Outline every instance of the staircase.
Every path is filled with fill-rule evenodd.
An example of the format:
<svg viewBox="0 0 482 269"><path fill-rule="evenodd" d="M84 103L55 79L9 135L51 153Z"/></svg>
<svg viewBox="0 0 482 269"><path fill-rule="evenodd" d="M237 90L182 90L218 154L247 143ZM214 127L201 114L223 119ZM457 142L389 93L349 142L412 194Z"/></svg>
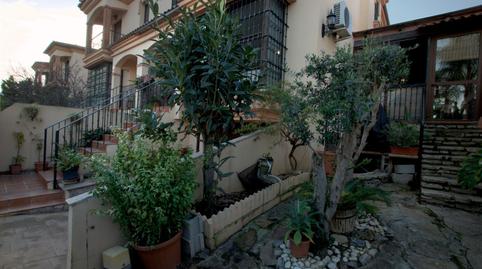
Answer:
<svg viewBox="0 0 482 269"><path fill-rule="evenodd" d="M57 168L56 160L62 147L68 147L73 148L82 154L88 156L97 153L111 155L115 152L117 142L115 138L110 134L113 129L128 129L133 127L135 118L136 111L146 109L154 101L161 100L162 90L159 82L153 82L142 86L129 88L119 95L109 98L95 107L79 113L64 120L53 124L44 130L44 150L43 155L44 167L44 171L40 173L42 177L47 183L49 188L54 189L75 189L76 186L63 184L61 176ZM79 188L85 189L86 183L82 182L74 185L79 185ZM93 181L87 185L94 185ZM46 164L51 163L51 168Z"/></svg>
<svg viewBox="0 0 482 269"><path fill-rule="evenodd" d="M478 128L475 122L466 124L449 125L445 124L426 124L424 130L424 134L422 158L421 199L425 202L438 204L450 207L460 208L465 210L477 212L482 212L482 188L480 185L473 190L467 190L460 187L457 182L457 176L463 161L469 155L478 151L482 148L482 129Z"/></svg>

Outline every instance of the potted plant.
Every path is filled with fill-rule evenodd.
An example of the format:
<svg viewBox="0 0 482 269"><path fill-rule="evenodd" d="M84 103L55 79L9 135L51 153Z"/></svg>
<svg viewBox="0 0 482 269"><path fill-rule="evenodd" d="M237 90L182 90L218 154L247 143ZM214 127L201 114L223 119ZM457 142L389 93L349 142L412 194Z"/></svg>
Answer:
<svg viewBox="0 0 482 269"><path fill-rule="evenodd" d="M13 135L15 139L15 144L17 149L17 153L15 157L13 158L12 163L9 167L10 169L10 174L16 175L21 173L22 169L22 163L23 163L25 159L26 158L20 155L20 151L25 141L25 137L23 133L24 132L14 132Z"/></svg>
<svg viewBox="0 0 482 269"><path fill-rule="evenodd" d="M36 172L39 172L44 170L44 163L41 159L41 154L43 147L43 141L38 135L34 135L36 136L31 140L35 143L36 147L37 155L37 161L34 163ZM48 162L46 162L46 166L48 166Z"/></svg>
<svg viewBox="0 0 482 269"><path fill-rule="evenodd" d="M418 156L419 133L415 125L408 124L401 122L394 122L390 124L388 131L388 136L391 147L391 153L396 154L403 155Z"/></svg>
<svg viewBox="0 0 482 269"><path fill-rule="evenodd" d="M310 242L313 243L313 238L314 232L313 227L317 225L316 217L316 213L314 212L306 201L299 200L295 200L291 213L289 217L289 229L285 236L285 241L288 242L289 240L289 245L292 256L298 258L307 257L309 253Z"/></svg>
<svg viewBox="0 0 482 269"><path fill-rule="evenodd" d="M195 179L194 162L189 151L186 155L164 139L153 140L141 135L130 135L126 133L118 133L118 148L112 160L100 155L91 156L91 167L97 181L94 195L100 199L106 208L103 212L112 218L118 224L145 268L150 269L158 268L173 269L181 263L181 231L192 204L194 191L196 187Z"/></svg>
<svg viewBox="0 0 482 269"><path fill-rule="evenodd" d="M61 150L57 159L57 164L59 169L62 173L62 178L65 183L75 183L80 179L78 171L83 158L76 150L68 147L61 148Z"/></svg>
<svg viewBox="0 0 482 269"><path fill-rule="evenodd" d="M390 202L388 193L376 187L370 187L365 185L362 180L354 179L346 184L342 194L340 202L338 204L336 213L331 222L331 232L340 233L344 234L352 232L354 230L357 218L357 213L361 212L372 213L376 212L376 207L373 205L366 202L371 201L382 201L389 204Z"/></svg>

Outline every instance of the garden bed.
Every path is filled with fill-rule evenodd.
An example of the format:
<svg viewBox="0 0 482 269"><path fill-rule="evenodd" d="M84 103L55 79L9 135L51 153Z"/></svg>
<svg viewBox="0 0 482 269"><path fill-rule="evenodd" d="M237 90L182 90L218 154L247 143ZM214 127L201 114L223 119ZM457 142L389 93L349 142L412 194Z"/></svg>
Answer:
<svg viewBox="0 0 482 269"><path fill-rule="evenodd" d="M232 204L216 214L209 217L203 215L204 233L206 246L211 249L214 249L226 240L232 235L237 232L254 218L270 209L274 206L292 196L295 189L301 184L309 180L311 173L303 173L289 177L281 182L271 185L248 196Z"/></svg>

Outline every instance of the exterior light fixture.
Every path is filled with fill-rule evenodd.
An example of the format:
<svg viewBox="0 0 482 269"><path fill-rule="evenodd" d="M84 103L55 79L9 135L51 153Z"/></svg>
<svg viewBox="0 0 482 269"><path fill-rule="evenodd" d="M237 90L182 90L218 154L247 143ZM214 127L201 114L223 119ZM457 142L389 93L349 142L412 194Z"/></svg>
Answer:
<svg viewBox="0 0 482 269"><path fill-rule="evenodd" d="M334 29L335 29L337 16L336 15L333 11L334 10L330 10L330 13L327 15L326 20L326 25L324 24L322 24L322 37L324 37Z"/></svg>

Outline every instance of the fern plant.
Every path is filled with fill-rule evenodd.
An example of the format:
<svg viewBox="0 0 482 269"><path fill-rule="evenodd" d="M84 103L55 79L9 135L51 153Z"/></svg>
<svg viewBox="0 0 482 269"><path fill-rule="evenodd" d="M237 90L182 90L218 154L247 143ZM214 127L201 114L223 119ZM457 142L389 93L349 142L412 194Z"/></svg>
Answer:
<svg viewBox="0 0 482 269"><path fill-rule="evenodd" d="M390 205L389 193L379 188L366 186L361 180L352 180L346 184L342 194L341 201L341 205L355 205L358 212L373 213L377 211L377 207L372 204L366 202L370 201L380 201L384 202L388 205Z"/></svg>

